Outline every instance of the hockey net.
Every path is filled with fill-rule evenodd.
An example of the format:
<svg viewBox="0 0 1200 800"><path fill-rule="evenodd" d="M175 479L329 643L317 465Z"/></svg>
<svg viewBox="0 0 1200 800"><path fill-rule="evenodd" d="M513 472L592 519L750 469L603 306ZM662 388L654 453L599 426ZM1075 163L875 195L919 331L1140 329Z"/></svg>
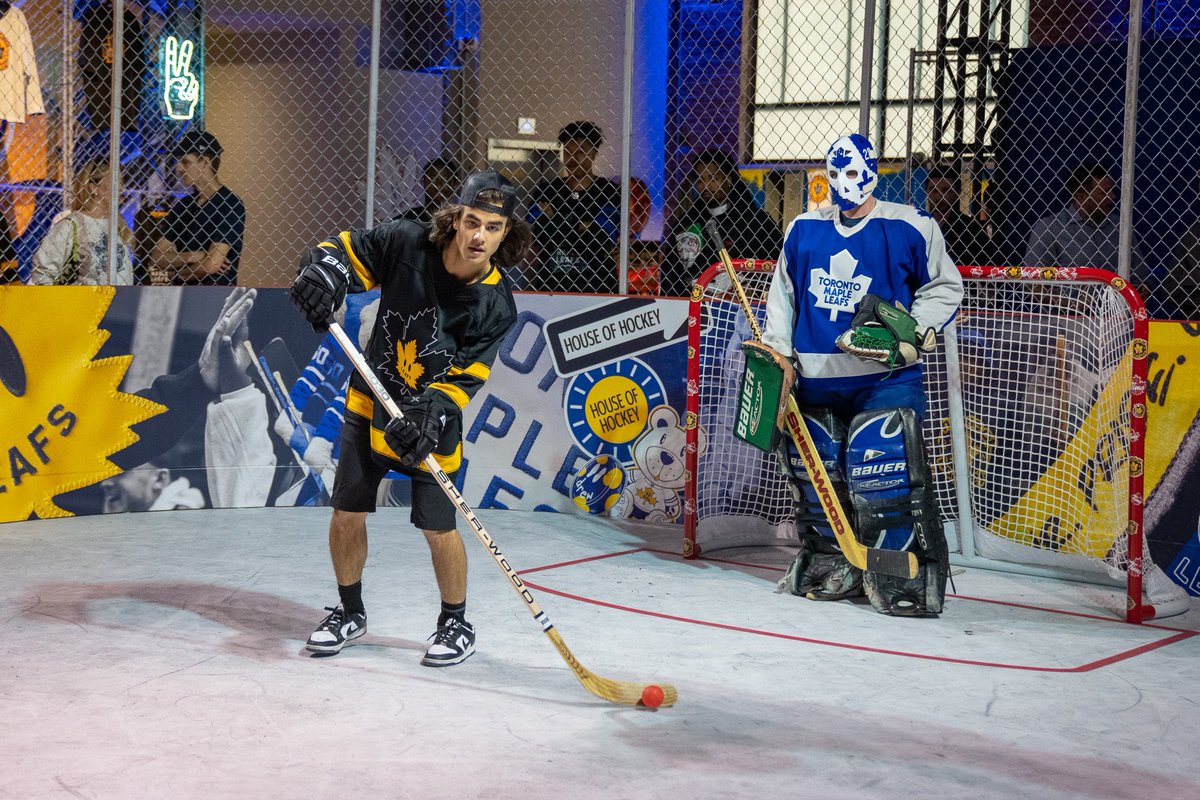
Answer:
<svg viewBox="0 0 1200 800"><path fill-rule="evenodd" d="M1145 416L1147 317L1138 294L1122 279L1106 271L1082 269L962 268L966 294L959 314L926 361L927 410L923 433L955 563L1125 586L1127 619L1134 622L1186 611L1189 596L1142 555L1142 475ZM685 557L729 547L795 544L793 497L775 458L732 436L737 393L744 365L740 344L752 334L727 276L714 264L692 288L689 335L687 484L685 488ZM762 324L773 261L735 261L739 279Z"/></svg>

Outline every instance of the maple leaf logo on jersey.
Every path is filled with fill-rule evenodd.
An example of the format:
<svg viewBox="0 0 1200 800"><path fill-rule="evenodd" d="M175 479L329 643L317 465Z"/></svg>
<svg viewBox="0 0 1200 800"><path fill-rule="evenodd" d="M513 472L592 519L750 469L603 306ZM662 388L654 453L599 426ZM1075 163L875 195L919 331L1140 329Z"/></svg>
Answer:
<svg viewBox="0 0 1200 800"><path fill-rule="evenodd" d="M425 371L425 367L417 361L416 340L408 340L401 345L395 366L400 377L410 388L415 389L419 379Z"/></svg>
<svg viewBox="0 0 1200 800"><path fill-rule="evenodd" d="M380 370L401 398L420 394L428 384L443 379L451 364L451 352L437 348L439 338L436 308L429 307L411 315L404 315L394 311L387 312L382 323L387 344Z"/></svg>
<svg viewBox="0 0 1200 800"><path fill-rule="evenodd" d="M859 263L846 249L830 257L830 270L816 269L811 272L808 292L816 298L815 307L830 310L829 321L836 322L840 313L852 313L868 291L872 280L869 276L854 274Z"/></svg>

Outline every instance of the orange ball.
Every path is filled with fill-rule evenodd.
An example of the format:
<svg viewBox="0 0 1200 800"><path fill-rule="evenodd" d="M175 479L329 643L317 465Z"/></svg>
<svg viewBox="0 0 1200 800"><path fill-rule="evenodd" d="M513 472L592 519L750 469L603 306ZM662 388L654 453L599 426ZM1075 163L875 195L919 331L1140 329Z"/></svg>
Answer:
<svg viewBox="0 0 1200 800"><path fill-rule="evenodd" d="M651 684L644 687L641 697L642 704L650 708L656 708L660 706L664 698L664 694L662 688L657 685Z"/></svg>

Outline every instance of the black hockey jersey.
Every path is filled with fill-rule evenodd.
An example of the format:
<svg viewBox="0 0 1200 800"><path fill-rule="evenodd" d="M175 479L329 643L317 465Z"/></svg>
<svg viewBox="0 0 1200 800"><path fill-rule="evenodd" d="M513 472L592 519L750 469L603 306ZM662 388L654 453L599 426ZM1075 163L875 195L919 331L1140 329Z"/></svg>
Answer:
<svg viewBox="0 0 1200 800"><path fill-rule="evenodd" d="M462 450L462 410L486 381L502 340L517 319L510 279L494 264L481 280L465 285L445 269L440 247L429 241L430 226L409 220L393 220L369 230L345 231L318 246L334 251L351 272L351 292L381 287L380 305L364 356L398 404L409 398L433 394L450 413L434 456L448 474L460 468ZM354 373L346 396L346 411L371 420L371 446L375 456L394 468L399 468L398 456L385 442L382 432L389 418L385 409L375 402L366 381Z"/></svg>

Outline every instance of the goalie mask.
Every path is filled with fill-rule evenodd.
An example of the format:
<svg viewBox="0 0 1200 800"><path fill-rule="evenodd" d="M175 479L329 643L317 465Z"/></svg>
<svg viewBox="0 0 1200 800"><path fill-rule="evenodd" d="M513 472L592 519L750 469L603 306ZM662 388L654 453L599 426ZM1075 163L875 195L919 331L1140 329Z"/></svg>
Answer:
<svg viewBox="0 0 1200 800"><path fill-rule="evenodd" d="M874 147L866 138L858 134L852 134L837 140L831 145L827 154L827 167L833 198L842 211L850 211L866 202L873 192L878 182L878 162Z"/></svg>

